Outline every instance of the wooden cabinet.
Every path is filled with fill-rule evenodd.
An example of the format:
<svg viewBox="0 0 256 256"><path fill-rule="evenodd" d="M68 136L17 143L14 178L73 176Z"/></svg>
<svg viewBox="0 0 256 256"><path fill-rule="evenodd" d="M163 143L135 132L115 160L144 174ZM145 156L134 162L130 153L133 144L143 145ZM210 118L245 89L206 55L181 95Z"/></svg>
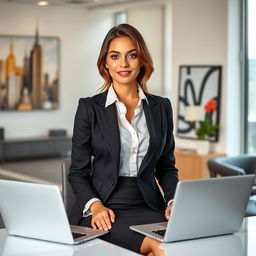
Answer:
<svg viewBox="0 0 256 256"><path fill-rule="evenodd" d="M210 174L207 165L207 161L212 158L224 156L226 155L223 153L209 153L205 155L201 155L197 154L194 150L190 150L186 149L176 148L175 152L176 162L176 167L178 168L179 172L179 179L182 180L195 179L206 178L210 178Z"/></svg>

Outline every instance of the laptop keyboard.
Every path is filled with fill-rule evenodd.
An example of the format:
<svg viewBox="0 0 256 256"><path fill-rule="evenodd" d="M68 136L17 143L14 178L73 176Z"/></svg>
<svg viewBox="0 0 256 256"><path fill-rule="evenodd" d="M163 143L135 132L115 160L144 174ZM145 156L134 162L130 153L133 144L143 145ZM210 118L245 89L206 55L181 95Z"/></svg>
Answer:
<svg viewBox="0 0 256 256"><path fill-rule="evenodd" d="M159 230L151 231L156 234L164 237L166 230L167 229L162 229L164 230Z"/></svg>
<svg viewBox="0 0 256 256"><path fill-rule="evenodd" d="M74 233L72 232L73 239L75 239L79 238L83 236L87 236L87 234Z"/></svg>

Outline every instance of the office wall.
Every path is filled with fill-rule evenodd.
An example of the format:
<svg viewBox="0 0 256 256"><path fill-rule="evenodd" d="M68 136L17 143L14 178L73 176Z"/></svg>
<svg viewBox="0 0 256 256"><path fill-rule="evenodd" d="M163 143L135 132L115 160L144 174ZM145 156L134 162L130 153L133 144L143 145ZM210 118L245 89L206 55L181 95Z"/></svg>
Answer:
<svg viewBox="0 0 256 256"><path fill-rule="evenodd" d="M9 24L4 26L0 26L0 34L18 34L33 35L35 31L36 21L38 18L40 35L47 36L59 36L61 41L60 78L60 109L52 111L38 111L18 113L19 112L0 112L0 127L5 126L6 138L14 138L46 135L49 128L63 128L67 129L69 134L72 134L73 121L78 99L95 94L103 82L98 74L96 63L101 43L106 33L112 26L114 21L113 14L114 10L102 10L88 11L85 9L61 7L47 7L43 8L26 5L13 5L1 4L0 9L0 24ZM158 5L147 7L129 8L127 10L129 22L139 28L149 45L150 50L154 59L155 72L150 82L150 89L152 93L162 94L163 90L162 75L163 33L161 29L163 27L162 18L162 6ZM150 25L148 21L153 17Z"/></svg>
<svg viewBox="0 0 256 256"><path fill-rule="evenodd" d="M151 6L146 6L134 8L129 8L127 11L127 22L136 27L142 34L145 40L153 59L153 63L155 69L148 83L148 87L150 92L158 95L164 95L164 79L163 81L164 71L163 63L164 55L164 22L163 18L164 14L164 5L149 5Z"/></svg>
<svg viewBox="0 0 256 256"><path fill-rule="evenodd" d="M128 22L138 27L143 34L150 49L153 49L152 54L155 64L156 70L149 82L149 88L161 95L171 98L173 107L175 127L177 123L177 110L179 82L179 66L188 64L195 65L222 65L222 78L220 124L220 131L219 142L210 144L213 151L222 152L232 155L239 154L241 149L241 104L240 100L241 90L241 65L240 58L241 36L241 0L172 0L161 6L146 6L128 9ZM196 147L196 141L192 140L187 140L176 137L176 145L180 147L195 149Z"/></svg>
<svg viewBox="0 0 256 256"><path fill-rule="evenodd" d="M96 63L101 43L106 33L113 24L113 17L111 12L100 12L88 11L84 9L61 7L40 7L20 4L0 4L0 34L29 35L34 35L36 26L36 20L38 20L39 26L39 33L43 36L56 36L60 38L60 78L59 91L60 109L52 111L36 111L19 113L17 112L0 112L0 127L5 127L6 138L10 138L39 136L47 134L48 129L55 128L63 128L67 129L69 134L72 134L73 119L77 104L78 98L89 96L96 93L102 82L96 67Z"/></svg>
<svg viewBox="0 0 256 256"><path fill-rule="evenodd" d="M174 87L172 96L174 100L174 111L177 115L177 108L178 82L179 77L178 76L179 66L188 64L195 65L205 64L222 65L223 69L222 88L222 97L225 98L225 88L227 84L226 72L227 72L227 0L194 0L190 1L184 0L172 0L173 26L173 81ZM223 132L225 125L225 121L222 114L221 119L220 134L219 141L216 146L217 151L226 152L226 147L225 138ZM177 138L176 143L182 147L188 147L192 148L196 147L196 142L192 140L187 140ZM225 103L221 105L223 114L225 107Z"/></svg>
<svg viewBox="0 0 256 256"><path fill-rule="evenodd" d="M221 115L220 122L220 135L218 143L212 143L213 150L219 152L225 152L229 154L235 154L239 153L240 143L239 117L239 112L230 115L230 102L233 108L239 111L239 94L237 90L240 84L238 63L239 49L238 45L240 41L239 34L239 0L232 1L224 0L172 0L172 4L168 7L172 12L171 16L172 40L172 74L171 85L172 83L171 97L173 102L175 117L177 117L177 112L178 78L179 66L188 64L195 65L202 65L207 64L218 65L222 65ZM185 140L180 138L176 138L176 144L181 147L188 148L196 148L196 142L192 140ZM232 76L236 79L231 78Z"/></svg>
<svg viewBox="0 0 256 256"><path fill-rule="evenodd" d="M154 60L156 69L149 83L152 92L170 97L173 103L175 123L177 116L178 75L179 65L188 64L219 64L223 66L220 141L212 146L215 151L233 154L239 153L241 130L239 126L241 122L239 100L240 94L239 90L240 84L239 65L239 45L240 37L239 30L240 0L172 0L163 7L155 5L132 8L127 8L128 22L139 28L146 40ZM55 111L37 111L22 113L12 112L0 113L0 126L6 127L6 137L12 138L17 137L23 137L38 136L46 134L49 128L66 128L71 135L74 115L78 98L95 94L102 81L98 74L96 67L96 61L101 42L106 32L113 24L113 10L88 11L84 9L60 7L48 7L42 8L25 5L14 5L0 4L0 34L18 34L33 35L35 28L35 20L39 19L40 35L59 36L61 40L60 105L60 109ZM195 141L176 138L176 143L178 147L193 148L197 147ZM230 108L235 109L236 113L230 113Z"/></svg>

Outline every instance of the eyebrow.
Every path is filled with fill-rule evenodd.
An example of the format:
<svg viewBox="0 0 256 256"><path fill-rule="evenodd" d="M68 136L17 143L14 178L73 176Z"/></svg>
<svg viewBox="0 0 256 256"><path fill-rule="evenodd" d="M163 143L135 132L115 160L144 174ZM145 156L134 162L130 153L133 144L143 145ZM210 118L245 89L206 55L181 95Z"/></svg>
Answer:
<svg viewBox="0 0 256 256"><path fill-rule="evenodd" d="M114 53L118 53L119 55L120 52L113 50L109 52L109 54ZM135 48L130 50L126 53L129 53L137 50Z"/></svg>

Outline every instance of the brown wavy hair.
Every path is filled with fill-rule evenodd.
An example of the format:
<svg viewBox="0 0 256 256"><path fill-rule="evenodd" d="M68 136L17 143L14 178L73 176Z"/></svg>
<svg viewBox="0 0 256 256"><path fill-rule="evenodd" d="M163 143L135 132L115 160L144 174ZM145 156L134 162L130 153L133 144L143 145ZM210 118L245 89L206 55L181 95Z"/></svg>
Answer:
<svg viewBox="0 0 256 256"><path fill-rule="evenodd" d="M137 77L137 81L140 86L144 92L148 93L147 89L146 84L154 70L153 63L151 56L144 40L140 32L132 26L128 24L121 24L112 28L107 34L103 42L98 59L97 64L100 75L102 76L105 82L101 88L101 91L105 91L110 87L112 82L112 78L109 73L108 69L105 67L106 59L111 41L116 38L125 36L129 37L135 46L139 59L142 65L139 73Z"/></svg>

